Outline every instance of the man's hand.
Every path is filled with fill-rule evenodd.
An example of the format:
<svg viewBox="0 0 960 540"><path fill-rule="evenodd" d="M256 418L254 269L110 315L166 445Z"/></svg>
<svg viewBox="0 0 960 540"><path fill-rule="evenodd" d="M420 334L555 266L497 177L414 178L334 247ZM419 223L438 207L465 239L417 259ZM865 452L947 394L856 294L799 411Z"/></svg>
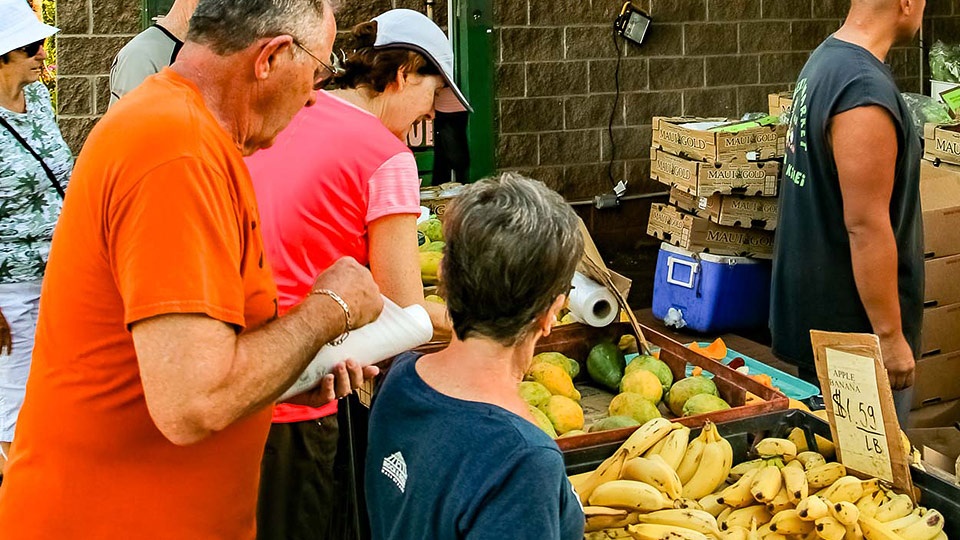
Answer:
<svg viewBox="0 0 960 540"><path fill-rule="evenodd" d="M913 385L914 379L915 362L912 350L902 334L881 341L881 350L885 366L887 371L892 390L902 390Z"/></svg>
<svg viewBox="0 0 960 540"><path fill-rule="evenodd" d="M12 354L12 335L10 326L0 310L0 354L4 354L8 355Z"/></svg>
<svg viewBox="0 0 960 540"><path fill-rule="evenodd" d="M358 328L375 320L379 315L384 305L377 285L368 269L362 266L351 257L343 257L318 276L314 284L314 289L328 289L338 294L348 305L351 317L351 329Z"/></svg>
<svg viewBox="0 0 960 540"><path fill-rule="evenodd" d="M312 390L293 397L286 402L290 403L318 407L330 402L349 395L355 390L363 386L364 382L372 379L379 374L379 369L375 366L362 367L352 360L335 365L332 372L323 377L320 384Z"/></svg>

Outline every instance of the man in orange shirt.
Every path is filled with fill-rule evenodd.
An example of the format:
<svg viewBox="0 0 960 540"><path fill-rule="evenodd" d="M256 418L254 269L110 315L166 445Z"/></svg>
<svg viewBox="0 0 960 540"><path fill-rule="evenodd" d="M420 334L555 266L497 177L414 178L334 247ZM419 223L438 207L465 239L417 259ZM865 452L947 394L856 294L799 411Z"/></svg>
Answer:
<svg viewBox="0 0 960 540"><path fill-rule="evenodd" d="M382 304L371 274L351 259L341 259L317 278L312 295L277 320L276 290L264 258L253 189L242 157L268 145L301 107L314 103L314 87L332 74L320 58L330 56L336 25L327 0L202 0L193 18L187 40L175 64L152 77L118 103L94 129L80 155L54 238L42 293L33 367L6 478L0 491L0 532L17 539L152 538L253 540L259 466L274 402L296 379L322 345L378 316ZM377 370L340 365L310 397L315 405L347 394Z"/></svg>

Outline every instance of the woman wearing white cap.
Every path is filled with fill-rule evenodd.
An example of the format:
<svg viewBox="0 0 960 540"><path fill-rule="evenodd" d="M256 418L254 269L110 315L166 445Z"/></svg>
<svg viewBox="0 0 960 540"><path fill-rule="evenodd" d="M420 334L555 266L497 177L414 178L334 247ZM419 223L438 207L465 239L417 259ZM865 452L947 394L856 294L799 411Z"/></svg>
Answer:
<svg viewBox="0 0 960 540"><path fill-rule="evenodd" d="M344 58L342 71L329 66L337 60L322 60L312 53L320 68L334 72L338 90L318 92L316 105L302 109L271 147L247 158L257 197L266 255L277 283L280 315L310 293L315 276L340 257L349 256L369 267L382 293L401 306L423 304L432 318L436 335L449 336L451 326L444 305L425 302L420 275L416 222L420 213L419 178L414 158L404 139L415 122L433 117L435 109L463 111L470 107L453 81L453 51L448 38L436 24L419 12L397 8L353 28L355 49ZM293 538L311 526L317 538L339 538L346 520L343 507L348 491L332 481L338 428L335 402L319 410L284 403L277 406L263 462L258 520L260 540Z"/></svg>
<svg viewBox="0 0 960 540"><path fill-rule="evenodd" d="M48 90L38 79L47 56L43 46L44 40L57 32L57 28L41 23L26 0L0 0L0 476L12 441L29 371L38 311L41 284L54 227L59 216L64 189L73 166L72 155L56 124Z"/></svg>

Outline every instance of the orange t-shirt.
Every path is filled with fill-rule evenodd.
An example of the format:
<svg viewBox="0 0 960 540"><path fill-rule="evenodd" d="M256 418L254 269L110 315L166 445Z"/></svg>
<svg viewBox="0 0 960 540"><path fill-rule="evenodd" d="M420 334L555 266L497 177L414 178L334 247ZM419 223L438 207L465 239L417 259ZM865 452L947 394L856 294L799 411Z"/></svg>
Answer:
<svg viewBox="0 0 960 540"><path fill-rule="evenodd" d="M167 440L154 425L147 408L129 325L152 316L175 313L202 313L243 330L257 327L276 316L276 288L264 259L253 187L239 150L204 105L196 86L167 68L119 101L93 130L79 156L53 242L43 288L32 369L7 472L0 493L0 530L5 537L27 539L137 538L142 539L255 539L255 514L260 462L272 414L269 406L196 444L178 447Z"/></svg>

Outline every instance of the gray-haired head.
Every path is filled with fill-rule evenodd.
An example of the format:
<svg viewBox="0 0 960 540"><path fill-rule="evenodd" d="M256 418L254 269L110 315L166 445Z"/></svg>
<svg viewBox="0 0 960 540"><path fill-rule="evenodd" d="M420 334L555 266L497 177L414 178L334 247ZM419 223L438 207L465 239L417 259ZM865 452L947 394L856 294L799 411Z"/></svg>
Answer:
<svg viewBox="0 0 960 540"><path fill-rule="evenodd" d="M221 55L227 55L244 49L258 39L275 37L281 35L291 35L300 41L319 30L325 13L333 9L327 0L200 0L191 18L187 39L206 46Z"/></svg>
<svg viewBox="0 0 960 540"><path fill-rule="evenodd" d="M504 173L498 177L482 180L466 187L449 206L444 218L444 234L447 242L441 264L441 284L457 338L464 340L475 336L491 339L505 346L516 345L532 331L537 321L560 295L568 292L575 269L583 251L583 240L578 228L578 220L572 209L558 194L539 182L514 173Z"/></svg>

